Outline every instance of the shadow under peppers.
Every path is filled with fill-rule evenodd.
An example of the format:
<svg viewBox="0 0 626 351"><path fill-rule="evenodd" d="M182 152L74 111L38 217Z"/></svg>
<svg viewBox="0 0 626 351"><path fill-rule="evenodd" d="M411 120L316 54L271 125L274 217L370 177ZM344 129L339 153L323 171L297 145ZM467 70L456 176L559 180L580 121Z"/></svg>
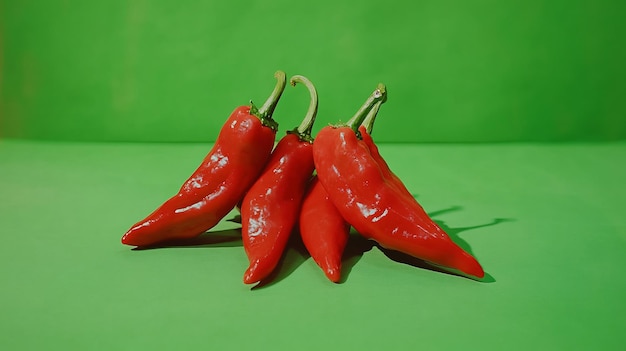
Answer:
<svg viewBox="0 0 626 351"><path fill-rule="evenodd" d="M241 228L236 228L234 229L230 229L206 232L199 236L191 238L165 241L158 244L147 246L136 247L131 250L139 251L167 248L191 248L214 247L239 247L243 246L241 236Z"/></svg>
<svg viewBox="0 0 626 351"><path fill-rule="evenodd" d="M273 285L281 281L290 275L307 260L311 257L310 256L298 232L294 231L290 236L287 246L278 264L272 273L267 277L251 288L251 290L256 290L265 288Z"/></svg>
<svg viewBox="0 0 626 351"><path fill-rule="evenodd" d="M353 268L360 260L363 256L364 253L370 251L376 244L371 240L367 239L359 234L352 227L350 233L350 234L342 259L341 275L340 284L345 283L347 280Z"/></svg>
<svg viewBox="0 0 626 351"><path fill-rule="evenodd" d="M365 238L352 228L342 259L342 271L340 284L345 283L349 278L351 271L358 263L365 253L376 247L386 256L393 261L415 267L452 275L456 274L422 260L400 252L383 248L373 241ZM206 232L195 238L173 240L150 246L138 247L132 249L138 251L167 248L197 248L220 247L243 247L240 228L230 229ZM306 261L311 258L296 229L290 237L284 253L274 272L268 277L250 289L255 290L261 289L272 286L289 276ZM463 209L460 205L447 208L427 213L432 219L447 233L454 242L470 254L474 255L471 247L468 242L459 236L460 232L496 225L514 220L506 218L494 218L491 222L465 227L450 227L444 221L434 219L438 216ZM486 272L484 278L478 281L485 282L495 282L495 278ZM238 215L226 221L236 223L241 223Z"/></svg>
<svg viewBox="0 0 626 351"><path fill-rule="evenodd" d="M473 226L461 227L451 227L442 221L433 218L446 213L462 210L462 206L451 206L453 207L432 212L428 214L448 235L452 240L464 250L475 256L471 247L468 242L459 236L459 233L466 231L500 224L501 223L514 221L514 219L504 218L495 218L490 222ZM376 245L387 257L394 261L401 263L410 265L419 268L426 269L446 274L459 275L445 269L429 263L425 261L397 251L386 249ZM495 282L495 278L487 272L485 272L485 277L477 281L488 283Z"/></svg>

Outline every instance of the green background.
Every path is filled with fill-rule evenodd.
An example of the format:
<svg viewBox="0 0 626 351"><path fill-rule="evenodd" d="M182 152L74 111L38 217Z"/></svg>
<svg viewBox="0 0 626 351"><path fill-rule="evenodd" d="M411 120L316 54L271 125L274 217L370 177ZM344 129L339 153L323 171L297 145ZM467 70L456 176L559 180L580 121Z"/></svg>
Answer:
<svg viewBox="0 0 626 351"><path fill-rule="evenodd" d="M617 139L626 137L626 48L624 44L626 1L494 1L313 1L155 1L56 1L2 0L0 7L0 42L2 49L0 97L0 136L68 140L205 142L214 140L221 123L236 106L266 99L274 84L272 74L279 69L311 78L320 92L320 112L317 127L350 117L379 81L389 86L389 102L375 132L381 142L517 141L590 140ZM301 88L288 91L275 116L285 131L298 124L306 108L307 92Z"/></svg>
<svg viewBox="0 0 626 351"><path fill-rule="evenodd" d="M626 88L625 1L325 1L56 1L0 0L0 350L173 350L188 349L415 350L621 350L626 342L626 274L626 185ZM274 71L306 75L317 85L321 104L315 129L350 117L379 82L386 83L390 95L377 120L374 136L390 166L429 213L454 240L478 257L488 276L480 282L422 268L412 260L401 259L354 235L344 257L343 282L331 284L295 237L271 282L259 287L244 286L241 278L248 264L233 213L212 230L184 246L135 251L118 241L126 230L173 194L206 155L227 115L238 105L263 101L274 86ZM288 88L274 116L282 126L278 136L299 124L309 103L306 88Z"/></svg>

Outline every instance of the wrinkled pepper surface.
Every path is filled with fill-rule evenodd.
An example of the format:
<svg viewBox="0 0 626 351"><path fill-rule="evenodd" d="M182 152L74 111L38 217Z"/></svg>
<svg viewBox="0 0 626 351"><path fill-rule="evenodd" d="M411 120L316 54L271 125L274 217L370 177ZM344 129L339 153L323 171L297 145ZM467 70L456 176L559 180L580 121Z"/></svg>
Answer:
<svg viewBox="0 0 626 351"><path fill-rule="evenodd" d="M310 105L305 117L300 125L294 130L289 132L278 142L264 170L246 194L240 206L242 225L242 238L245 251L249 260L249 266L244 274L243 280L247 285L259 282L268 277L274 270L278 264L297 221L303 196L314 169L311 132L316 115L318 102L317 93L313 85L305 76L293 76L290 84L302 83L308 88L311 96Z"/></svg>
<svg viewBox="0 0 626 351"><path fill-rule="evenodd" d="M371 135L375 119L378 111L382 103L384 103L386 98L376 103L366 117L358 129L360 133L362 140L368 148L374 160L378 163L385 178L388 179L389 183L396 188L401 195L412 201L414 197L399 177L391 170L386 161L381 154ZM351 123L351 120L346 123Z"/></svg>
<svg viewBox="0 0 626 351"><path fill-rule="evenodd" d="M313 149L314 160L319 180L327 191L332 202L344 218L362 235L377 242L382 247L407 254L452 271L476 278L481 278L485 275L482 267L475 258L460 247L431 219L419 204L402 193L390 177L381 170L381 165L373 156L368 146L362 139L358 128L366 115L365 111L349 125L329 126L322 128L316 137ZM384 97L384 86L380 85L372 95L370 108Z"/></svg>
<svg viewBox="0 0 626 351"><path fill-rule="evenodd" d="M342 257L349 239L350 231L350 224L343 218L330 199L326 191L315 175L311 181L303 201L299 221L299 231L304 244L308 252L330 281L337 283L341 281ZM386 101L386 97L371 108L361 127L361 133L371 130L381 104ZM357 116L369 107L370 101L368 100L365 105L361 107ZM372 145L376 148L369 134L367 135ZM364 141L367 136L363 135Z"/></svg>
<svg viewBox="0 0 626 351"><path fill-rule="evenodd" d="M221 129L214 145L200 165L184 183L176 195L170 198L145 218L134 225L124 234L121 240L123 244L138 246L147 246L174 239L190 238L199 235L213 227L234 208L257 178L270 157L274 143L278 123L271 117L286 85L286 77L284 72L278 71L276 75L277 83L272 93L262 107L258 109L254 106L242 106L235 109Z"/></svg>

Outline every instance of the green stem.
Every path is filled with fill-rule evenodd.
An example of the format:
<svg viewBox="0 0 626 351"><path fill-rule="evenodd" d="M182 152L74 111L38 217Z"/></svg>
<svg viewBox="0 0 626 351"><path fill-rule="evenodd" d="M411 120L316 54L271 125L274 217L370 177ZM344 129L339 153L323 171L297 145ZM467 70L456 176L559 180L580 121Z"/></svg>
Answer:
<svg viewBox="0 0 626 351"><path fill-rule="evenodd" d="M262 124L276 130L278 129L278 124L272 117L274 111L281 97L283 92L286 85L286 76L285 72L279 70L274 75L277 80L277 82L274 89L270 95L261 108L257 109L255 105L251 102L250 114L257 116L261 120Z"/></svg>
<svg viewBox="0 0 626 351"><path fill-rule="evenodd" d="M360 133L358 130L359 127L363 122L367 116L369 111L379 102L383 102L386 101L386 89L385 84L379 83L377 89L373 92L350 120L345 124L349 127L356 133L360 139Z"/></svg>
<svg viewBox="0 0 626 351"><path fill-rule="evenodd" d="M297 83L301 83L305 85L309 91L310 95L310 102L309 107L304 118L301 123L292 133L298 134L301 140L306 141L312 142L314 140L311 136L313 125L317 114L318 106L318 97L316 89L312 82L307 78L303 76L299 75L294 75L290 80L290 84L295 87Z"/></svg>
<svg viewBox="0 0 626 351"><path fill-rule="evenodd" d="M372 107L363 121L361 125L364 126L368 134L371 134L373 129L374 123L377 116L377 114L381 106L386 100L386 99L379 101L375 104Z"/></svg>

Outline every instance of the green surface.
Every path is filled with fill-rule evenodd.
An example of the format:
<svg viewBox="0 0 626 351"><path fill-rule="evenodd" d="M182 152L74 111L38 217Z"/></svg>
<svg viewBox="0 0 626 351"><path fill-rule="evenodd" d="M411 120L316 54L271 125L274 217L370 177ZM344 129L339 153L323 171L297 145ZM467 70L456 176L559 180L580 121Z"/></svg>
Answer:
<svg viewBox="0 0 626 351"><path fill-rule="evenodd" d="M624 214L626 167L626 61L624 1L388 1L384 2L200 1L189 4L161 1L0 0L0 316L0 350L121 350L228 349L379 350L384 349L467 350L619 350L626 342L622 328L626 323L626 220ZM309 77L317 86L321 103L314 133L326 124L350 118L379 81L386 83L390 97L377 121L374 135L385 158L427 210L459 244L469 249L483 265L488 275L483 283L394 261L377 247L353 235L344 262L344 282L332 285L297 241L292 243L272 283L255 289L241 283L247 263L237 224L225 220L191 246L136 250L120 245L121 234L174 193L201 161L231 110L251 99L261 104L274 86L273 72L279 69ZM306 88L288 88L274 115L280 124L279 137L300 123L309 103Z"/></svg>
<svg viewBox="0 0 626 351"><path fill-rule="evenodd" d="M444 225L455 240L468 244L490 277L483 283L394 262L377 249L352 240L343 284L330 284L309 256L295 245L288 251L274 282L256 290L241 283L247 261L235 223L224 221L202 240L203 245L136 251L118 242L125 230L176 191L206 153L211 145L61 143L0 140L0 276L3 282L0 291L0 349L7 350L161 350L188 349L415 350L534 350L620 350L626 342L623 328L626 323L626 254L626 221L624 216L626 143L570 144L428 145L381 145L381 152L430 214Z"/></svg>
<svg viewBox="0 0 626 351"><path fill-rule="evenodd" d="M209 142L215 140L219 127L236 106L264 99L273 86L272 74L278 69L307 76L317 85L320 95L320 114L315 130L328 123L349 118L379 81L388 84L391 102L384 108L391 117L380 120L376 135L381 142L609 140L626 138L626 45L625 1L613 0L576 1L511 0L351 1L196 1L182 5L174 1L0 0L0 137L66 140L157 141ZM283 131L297 126L306 109L308 96L304 89L290 89L275 114Z"/></svg>

